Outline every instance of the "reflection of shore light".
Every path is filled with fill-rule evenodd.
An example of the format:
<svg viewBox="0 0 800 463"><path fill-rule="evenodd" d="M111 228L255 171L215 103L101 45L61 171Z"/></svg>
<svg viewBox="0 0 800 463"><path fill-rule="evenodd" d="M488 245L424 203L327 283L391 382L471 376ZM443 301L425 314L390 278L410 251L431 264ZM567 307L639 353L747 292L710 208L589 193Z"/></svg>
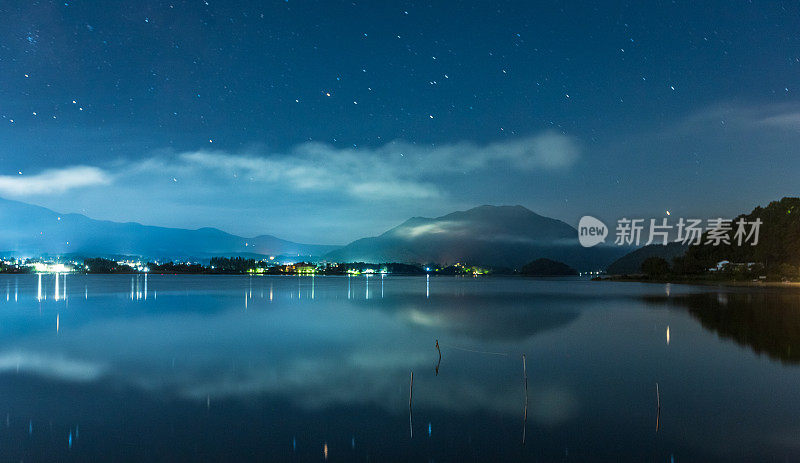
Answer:
<svg viewBox="0 0 800 463"><path fill-rule="evenodd" d="M40 273L63 273L71 271L69 267L64 264L50 264L38 262L33 264L35 272Z"/></svg>
<svg viewBox="0 0 800 463"><path fill-rule="evenodd" d="M670 342L670 331L669 324L666 329L666 342L668 346Z"/></svg>
<svg viewBox="0 0 800 463"><path fill-rule="evenodd" d="M327 443L325 443L323 449L324 459L327 460L328 458L328 448Z"/></svg>

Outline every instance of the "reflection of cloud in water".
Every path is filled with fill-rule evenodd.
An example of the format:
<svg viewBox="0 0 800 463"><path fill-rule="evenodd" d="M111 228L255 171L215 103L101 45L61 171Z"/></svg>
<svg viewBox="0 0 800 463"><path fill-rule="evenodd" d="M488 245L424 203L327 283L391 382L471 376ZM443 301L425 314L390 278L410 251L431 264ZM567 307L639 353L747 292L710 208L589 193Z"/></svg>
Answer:
<svg viewBox="0 0 800 463"><path fill-rule="evenodd" d="M139 384L149 389L168 387L184 397L195 399L203 399L209 395L213 397L244 398L268 394L285 395L298 406L307 409L317 409L339 404L362 404L383 405L396 409L404 404L402 396L397 394L398 385L403 383L410 370L427 365L429 358L419 355L406 355L401 359L387 359L381 363L369 359L370 352L358 352L338 358L327 358L314 351L307 357L300 357L275 365L266 364L255 365L234 373L224 373L209 376L192 369L175 378L167 384L160 378L146 376L135 379Z"/></svg>
<svg viewBox="0 0 800 463"><path fill-rule="evenodd" d="M278 367L264 364L245 369L234 374L205 375L202 358L196 366L171 377L156 365L138 372L106 369L90 362L31 352L21 352L12 354L0 354L0 371L14 372L19 364L19 372L70 382L86 382L104 378L149 391L173 393L185 399L202 401L208 397L219 398L250 399L268 395L283 396L302 409L316 410L339 405L375 405L399 414L407 404L406 396L397 393L399 386L406 382L408 371L429 363L429 356L404 356L400 362L380 361L366 352L355 353L342 363L301 357ZM442 409L458 413L468 413L482 410L511 415L520 413L519 391L509 391L500 382L472 381L463 377L441 375L436 380L436 388L429 382L422 387L419 378L415 383L414 405ZM565 387L553 384L544 383L532 385L529 408L529 418L544 425L559 425L573 418L578 413L578 401L576 395Z"/></svg>
<svg viewBox="0 0 800 463"><path fill-rule="evenodd" d="M570 303L571 301L563 297L558 298L541 295L515 295L497 294L495 295L465 295L445 297L433 295L429 298L417 297L404 297L396 300L384 299L377 306L386 310L397 311L402 319L419 326L443 330L448 333L484 340L503 341L518 341L546 331L564 327L576 320L580 314Z"/></svg>
<svg viewBox="0 0 800 463"><path fill-rule="evenodd" d="M105 368L101 364L70 359L60 356L44 353L19 351L0 353L0 372L15 372L30 373L46 377L76 382L83 382L97 380L103 373Z"/></svg>
<svg viewBox="0 0 800 463"><path fill-rule="evenodd" d="M103 379L157 393L173 395L192 400L204 400L208 397L250 400L272 396L280 396L307 410L350 404L374 405L399 414L407 410L408 371L415 370L414 405L463 413L482 411L513 415L521 414L521 383L514 374L517 362L503 357L445 353L447 369L434 377L435 360L434 331L398 322L395 311L371 310L345 303L293 307L274 311L220 312L205 315L184 313L126 319L106 319L62 330L57 338L45 333L15 340L17 354L0 355L0 368L12 374L20 363L20 371L71 382ZM551 425L569 419L577 410L575 394L556 384L531 382L530 418ZM444 321L447 330L484 336L497 331L474 331L478 326L445 322L458 314L453 307L445 304L436 309L425 308L421 311ZM533 323L517 333L527 335L535 331ZM521 314L499 319L501 327ZM477 340L483 347L492 348L491 341ZM61 355L46 355L57 346Z"/></svg>
<svg viewBox="0 0 800 463"><path fill-rule="evenodd" d="M564 388L556 385L543 385L541 388L535 389L530 399L529 415L541 423L547 425L557 425L565 422L577 415L578 411L578 401L576 395Z"/></svg>

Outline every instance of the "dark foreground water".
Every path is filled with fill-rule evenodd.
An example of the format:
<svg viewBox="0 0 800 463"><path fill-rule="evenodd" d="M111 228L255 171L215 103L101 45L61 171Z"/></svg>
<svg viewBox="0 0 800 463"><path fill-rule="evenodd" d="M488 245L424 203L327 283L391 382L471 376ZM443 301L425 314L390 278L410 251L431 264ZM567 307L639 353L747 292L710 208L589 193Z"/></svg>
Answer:
<svg viewBox="0 0 800 463"><path fill-rule="evenodd" d="M0 461L96 460L329 461L509 461L791 461L800 459L800 292L516 278L322 277L133 276L61 276L57 287L54 275L0 275Z"/></svg>

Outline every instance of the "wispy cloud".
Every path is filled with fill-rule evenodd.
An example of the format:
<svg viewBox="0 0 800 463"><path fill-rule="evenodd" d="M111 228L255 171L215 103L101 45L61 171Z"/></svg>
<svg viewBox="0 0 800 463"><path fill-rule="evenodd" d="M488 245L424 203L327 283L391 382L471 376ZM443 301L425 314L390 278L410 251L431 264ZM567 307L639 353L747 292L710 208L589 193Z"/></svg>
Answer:
<svg viewBox="0 0 800 463"><path fill-rule="evenodd" d="M678 127L688 131L695 132L699 130L707 130L711 127L731 127L748 130L761 130L768 128L790 131L800 131L800 106L793 104L747 105L732 103L714 105L691 114L681 121Z"/></svg>
<svg viewBox="0 0 800 463"><path fill-rule="evenodd" d="M34 195L59 194L77 188L108 184L112 181L110 175L105 171L99 168L91 166L72 166L58 169L49 169L33 175L21 174L0 176L0 194L10 196L20 197Z"/></svg>
<svg viewBox="0 0 800 463"><path fill-rule="evenodd" d="M384 198L430 198L440 196L443 192L437 178L451 174L468 174L503 166L525 171L545 170L550 171L567 169L577 161L580 151L578 144L572 138L553 132L546 132L541 134L516 140L483 145L466 142L436 146L422 146L402 141L391 142L381 147L369 149L342 149L321 143L311 142L300 145L287 153L255 153L235 154L218 151L197 151L178 154L175 167L184 171L203 170L226 176L273 184L299 191L340 191L353 197Z"/></svg>

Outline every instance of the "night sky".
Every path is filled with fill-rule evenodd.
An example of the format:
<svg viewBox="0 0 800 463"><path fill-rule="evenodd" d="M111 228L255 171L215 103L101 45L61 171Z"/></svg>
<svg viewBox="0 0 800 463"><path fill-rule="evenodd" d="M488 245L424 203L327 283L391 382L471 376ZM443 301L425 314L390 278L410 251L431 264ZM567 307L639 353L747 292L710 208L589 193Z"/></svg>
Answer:
<svg viewBox="0 0 800 463"><path fill-rule="evenodd" d="M270 234L297 241L337 244L381 232L412 216L435 216L483 204L518 204L574 225L586 213L612 222L621 217L699 217L732 216L786 195L796 195L800 165L800 15L799 2L612 2L501 2L175 1L11 1L0 2L0 196L95 218L191 228L211 226L242 235Z"/></svg>

